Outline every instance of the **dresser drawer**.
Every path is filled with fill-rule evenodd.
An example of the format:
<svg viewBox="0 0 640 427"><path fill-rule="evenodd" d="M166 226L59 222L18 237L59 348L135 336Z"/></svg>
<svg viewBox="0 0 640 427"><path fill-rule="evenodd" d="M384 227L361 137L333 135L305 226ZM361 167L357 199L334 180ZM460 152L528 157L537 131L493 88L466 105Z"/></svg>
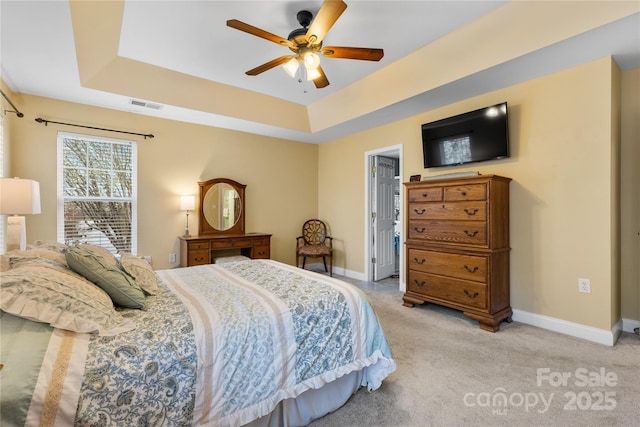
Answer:
<svg viewBox="0 0 640 427"><path fill-rule="evenodd" d="M487 297L486 286L478 283L423 273L410 270L407 285L407 291L413 293L475 308L484 309L487 307Z"/></svg>
<svg viewBox="0 0 640 427"><path fill-rule="evenodd" d="M189 251L198 250L208 250L209 246L208 242L188 242L188 247Z"/></svg>
<svg viewBox="0 0 640 427"><path fill-rule="evenodd" d="M252 256L250 256L254 259L269 259L270 257L270 247L268 246L254 246L252 249Z"/></svg>
<svg viewBox="0 0 640 427"><path fill-rule="evenodd" d="M467 220L482 221L486 220L486 202L458 202L454 203L413 203L409 205L409 219L436 219L459 220Z"/></svg>
<svg viewBox="0 0 640 427"><path fill-rule="evenodd" d="M253 245L256 246L262 246L269 245L270 243L270 238L268 237L261 237L259 238L253 238Z"/></svg>
<svg viewBox="0 0 640 427"><path fill-rule="evenodd" d="M486 200L487 195L486 192L486 184L470 184L466 185L450 186L444 188L444 201L463 201L482 200Z"/></svg>
<svg viewBox="0 0 640 427"><path fill-rule="evenodd" d="M229 238L231 239L211 240L211 248L216 250L221 249L246 248L252 246L251 238Z"/></svg>
<svg viewBox="0 0 640 427"><path fill-rule="evenodd" d="M200 265L209 264L209 253L208 249L206 250L190 250L188 254L188 266Z"/></svg>
<svg viewBox="0 0 640 427"><path fill-rule="evenodd" d="M477 256L454 254L449 253L414 249L409 249L407 262L409 270L413 270L438 275L446 276L478 282L486 283L487 279L487 258L483 256Z"/></svg>
<svg viewBox="0 0 640 427"><path fill-rule="evenodd" d="M481 221L423 221L415 220L410 222L408 236L409 239L417 239L448 243L483 245L487 245L486 223Z"/></svg>
<svg viewBox="0 0 640 427"><path fill-rule="evenodd" d="M441 201L443 198L443 187L436 187L434 188L429 188L409 189L408 194L410 204L411 203L416 202L420 202Z"/></svg>

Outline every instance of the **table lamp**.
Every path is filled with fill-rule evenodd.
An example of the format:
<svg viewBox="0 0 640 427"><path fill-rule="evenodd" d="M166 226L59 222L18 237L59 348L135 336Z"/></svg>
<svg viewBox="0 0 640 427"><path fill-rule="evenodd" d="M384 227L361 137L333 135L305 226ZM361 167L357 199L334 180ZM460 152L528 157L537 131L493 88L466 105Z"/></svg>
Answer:
<svg viewBox="0 0 640 427"><path fill-rule="evenodd" d="M186 212L186 225L183 237L189 237L190 235L188 222L189 212L195 209L195 196L185 195L181 197L181 210Z"/></svg>
<svg viewBox="0 0 640 427"><path fill-rule="evenodd" d="M0 214L9 215L7 218L7 251L17 249L26 250L26 227L24 214L41 214L39 182L30 179L10 178L0 178Z"/></svg>

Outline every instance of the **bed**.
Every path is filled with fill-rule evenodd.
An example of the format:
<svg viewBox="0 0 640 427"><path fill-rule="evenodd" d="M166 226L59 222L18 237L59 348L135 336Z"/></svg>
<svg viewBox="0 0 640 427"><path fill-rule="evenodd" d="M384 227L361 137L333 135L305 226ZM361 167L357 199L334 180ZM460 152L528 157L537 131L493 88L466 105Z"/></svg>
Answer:
<svg viewBox="0 0 640 427"><path fill-rule="evenodd" d="M37 242L41 244L5 257L1 280L0 425L55 425L100 426L123 425L172 426L254 426L303 425L341 407L360 386L373 392L396 367L376 315L361 291L348 283L270 260L246 260L153 272L144 260L125 253L119 261L95 247L70 247L50 242Z"/></svg>

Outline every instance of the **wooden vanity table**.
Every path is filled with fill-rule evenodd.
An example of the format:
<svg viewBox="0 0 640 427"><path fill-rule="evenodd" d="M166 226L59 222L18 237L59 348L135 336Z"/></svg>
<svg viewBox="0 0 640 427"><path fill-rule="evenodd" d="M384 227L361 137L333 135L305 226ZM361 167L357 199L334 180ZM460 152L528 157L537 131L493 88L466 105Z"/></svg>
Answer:
<svg viewBox="0 0 640 427"><path fill-rule="evenodd" d="M248 234L230 235L221 235L180 237L180 266L183 267L207 264L213 263L217 254L223 254L229 251L238 249L242 255L255 259L270 259L270 234L254 233L246 233Z"/></svg>
<svg viewBox="0 0 640 427"><path fill-rule="evenodd" d="M255 259L270 259L270 242L271 234L259 233L245 233L245 208L244 191L246 186L230 179L217 178L204 182L199 182L200 194L200 202L198 236L180 236L180 266L183 267L213 263L217 255L240 254Z"/></svg>

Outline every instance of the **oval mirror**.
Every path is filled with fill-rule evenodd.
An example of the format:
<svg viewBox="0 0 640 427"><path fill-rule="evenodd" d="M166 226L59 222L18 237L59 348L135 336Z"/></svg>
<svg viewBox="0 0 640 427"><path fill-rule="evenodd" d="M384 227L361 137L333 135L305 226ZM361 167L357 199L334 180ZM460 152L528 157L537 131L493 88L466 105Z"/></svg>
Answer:
<svg viewBox="0 0 640 427"><path fill-rule="evenodd" d="M222 231L228 230L234 226L240 218L240 214L242 210L242 205L240 201L239 195L235 189L230 185L226 183L218 183L209 188L204 197L203 204L203 212L206 220L215 229Z"/></svg>
<svg viewBox="0 0 640 427"><path fill-rule="evenodd" d="M219 178L199 183L200 187L200 198L201 202L199 230L199 234L230 233L244 233L244 190L245 186L234 181L222 178Z"/></svg>

